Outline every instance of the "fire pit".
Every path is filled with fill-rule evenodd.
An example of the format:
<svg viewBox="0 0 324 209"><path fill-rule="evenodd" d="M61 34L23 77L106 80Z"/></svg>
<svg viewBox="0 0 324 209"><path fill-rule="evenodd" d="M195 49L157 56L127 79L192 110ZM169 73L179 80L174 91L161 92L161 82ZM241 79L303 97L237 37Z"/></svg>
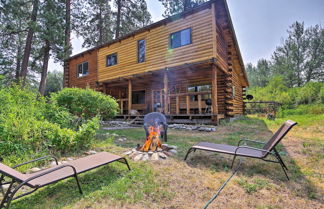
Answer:
<svg viewBox="0 0 324 209"><path fill-rule="evenodd" d="M147 137L145 142L142 146L140 145L130 151L126 152L125 154L135 161L144 160L142 161L151 160L163 160L169 158L167 157L177 153L176 146L171 146L167 144L162 144L160 138L161 134L166 141L166 133L167 127L165 117L160 113L151 113L144 117L145 124L144 125L146 132ZM147 119L145 122L145 118Z"/></svg>

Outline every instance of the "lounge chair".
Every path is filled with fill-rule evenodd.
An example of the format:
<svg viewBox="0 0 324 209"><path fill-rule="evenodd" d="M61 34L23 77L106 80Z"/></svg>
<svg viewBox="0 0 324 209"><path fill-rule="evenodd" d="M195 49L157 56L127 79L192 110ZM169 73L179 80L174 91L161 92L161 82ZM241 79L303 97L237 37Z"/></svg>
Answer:
<svg viewBox="0 0 324 209"><path fill-rule="evenodd" d="M286 170L288 170L287 166L284 163L280 155L275 147L288 132L291 128L297 124L295 121L288 120L280 127L276 133L272 136L268 142L262 142L253 140L243 139L239 141L237 146L233 146L221 144L217 144L206 142L200 142L189 149L184 159L186 160L188 156L192 151L201 150L216 152L227 154L234 155L231 166L233 169L233 166L236 156L248 157L253 158L261 159L267 162L278 163L280 164L288 180L289 180ZM245 142L243 141L258 144L264 144L263 148L261 149L249 146L241 146L241 142ZM266 159L270 155L276 157L277 161Z"/></svg>
<svg viewBox="0 0 324 209"><path fill-rule="evenodd" d="M0 188L3 194L3 199L0 205L0 209L5 207L9 208L11 201L22 197L32 193L38 189L47 185L55 183L59 181L71 177L75 177L76 181L80 193L82 194L82 190L78 178L78 174L82 173L113 162L118 161L126 164L129 170L130 170L129 164L125 158L112 154L105 152L101 152L96 154L81 158L64 164L58 165L58 162L56 158L52 156L47 156L43 157L27 162L17 165L12 168L1 163L0 164L0 173L2 174L0 178ZM46 159L48 158L53 158L57 165L53 167L30 174L24 174L14 169L16 168L33 162ZM27 186L33 189L33 190L20 195L14 198L15 193L23 186ZM6 184L10 184L5 194L3 187ZM5 176L11 179L9 182L5 182L4 178ZM15 183L17 186L13 187Z"/></svg>

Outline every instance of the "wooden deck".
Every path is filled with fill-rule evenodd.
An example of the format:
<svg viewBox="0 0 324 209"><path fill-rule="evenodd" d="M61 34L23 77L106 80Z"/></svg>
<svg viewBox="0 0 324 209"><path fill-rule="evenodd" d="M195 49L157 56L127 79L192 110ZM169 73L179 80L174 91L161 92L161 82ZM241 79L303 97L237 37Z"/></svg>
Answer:
<svg viewBox="0 0 324 209"><path fill-rule="evenodd" d="M174 123L193 124L219 124L220 120L225 118L225 114L212 115L214 114L167 114L166 117L168 121L168 123ZM127 120L132 120L137 124L143 124L143 120L145 115L142 114L138 115L132 115L124 114L122 115L120 114L115 117L116 119ZM214 122L213 118L217 118L216 122L215 120Z"/></svg>

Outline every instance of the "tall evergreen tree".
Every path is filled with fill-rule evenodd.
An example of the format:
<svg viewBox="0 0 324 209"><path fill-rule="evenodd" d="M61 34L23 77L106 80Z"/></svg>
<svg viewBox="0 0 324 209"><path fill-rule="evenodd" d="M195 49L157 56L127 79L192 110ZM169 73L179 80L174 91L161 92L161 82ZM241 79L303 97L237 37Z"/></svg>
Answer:
<svg viewBox="0 0 324 209"><path fill-rule="evenodd" d="M73 24L73 28L76 33L84 39L83 47L87 47L98 46L116 38L123 36L135 30L145 26L151 23L151 16L147 9L147 5L145 0L112 0L114 1L106 0L88 0L84 1L78 0L76 3L76 8L72 15L74 19ZM113 3L113 8L111 8L110 3Z"/></svg>
<svg viewBox="0 0 324 209"><path fill-rule="evenodd" d="M152 22L150 13L148 11L147 5L145 0L115 0L115 5L117 8L117 12L113 13L116 18L116 24L114 25L116 33L117 36L115 38L126 35L127 34L138 29L150 24ZM120 9L120 11L119 15L118 14L118 10ZM120 7L119 9L118 4L119 3L120 3ZM118 22L118 16L120 19ZM120 25L117 24L119 23Z"/></svg>
<svg viewBox="0 0 324 209"><path fill-rule="evenodd" d="M205 2L207 2L207 0L171 0L173 1L167 0L159 0L165 8L165 11L163 15L165 17L171 16L182 12L199 5Z"/></svg>
<svg viewBox="0 0 324 209"><path fill-rule="evenodd" d="M113 27L114 21L110 4L110 0L78 0L74 2L74 10L72 11L73 23L73 28L77 35L83 37L84 41L82 45L83 47L87 47L98 46L109 41L113 39L114 35Z"/></svg>
<svg viewBox="0 0 324 209"><path fill-rule="evenodd" d="M286 82L289 87L298 86L302 86L306 82L313 80L323 80L323 72L324 60L323 55L324 35L323 29L318 26L312 27L305 29L304 24L305 23L295 22L288 31L288 38L284 40L283 44L277 48L273 55L274 65L274 74L281 75L283 76Z"/></svg>
<svg viewBox="0 0 324 209"><path fill-rule="evenodd" d="M27 75L28 71L28 65L31 52L32 44L35 28L37 23L36 23L39 6L39 0L33 0L32 3L32 7L33 7L31 15L29 24L28 29L25 46L23 56L23 60L22 60L20 76L19 76L22 83L22 86L25 86L26 82Z"/></svg>
<svg viewBox="0 0 324 209"><path fill-rule="evenodd" d="M323 28L318 25L313 26L315 27L311 27L307 29L306 30L306 35L308 40L308 44L309 48L307 54L307 61L305 65L305 82L315 81L324 82L324 28Z"/></svg>
<svg viewBox="0 0 324 209"><path fill-rule="evenodd" d="M25 1L21 0L13 0L11 1L0 1L0 60L0 74L5 74L4 82L10 83L16 81L18 81L20 73L23 48L22 46L24 45L27 32L27 20L30 15L28 10L30 9L31 4Z"/></svg>
<svg viewBox="0 0 324 209"><path fill-rule="evenodd" d="M64 10L65 6L64 0L47 0L41 5L41 9L39 17L39 23L40 27L39 34L41 40L43 44L42 43L41 53L43 57L42 60L41 74L41 78L39 87L39 91L43 96L45 92L46 81L48 69L48 64L51 53L53 50L55 60L61 60L65 58L65 32L64 34L65 28L65 21L66 15Z"/></svg>

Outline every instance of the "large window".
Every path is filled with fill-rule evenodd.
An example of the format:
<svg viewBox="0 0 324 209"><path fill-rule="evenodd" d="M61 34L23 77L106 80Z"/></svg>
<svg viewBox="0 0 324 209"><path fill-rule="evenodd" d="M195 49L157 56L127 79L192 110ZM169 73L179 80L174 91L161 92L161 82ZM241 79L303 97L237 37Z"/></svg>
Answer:
<svg viewBox="0 0 324 209"><path fill-rule="evenodd" d="M82 77L88 75L89 71L88 66L88 62L84 62L82 63L77 65L77 77Z"/></svg>
<svg viewBox="0 0 324 209"><path fill-rule="evenodd" d="M145 104L145 90L141 90L143 91L133 91L132 94L132 104Z"/></svg>
<svg viewBox="0 0 324 209"><path fill-rule="evenodd" d="M138 63L141 63L145 61L145 50L146 52L145 40L143 39L144 40L139 40L138 43Z"/></svg>
<svg viewBox="0 0 324 209"><path fill-rule="evenodd" d="M186 29L170 34L170 48L175 48L187 45L192 43L191 36L191 28L187 28L189 29Z"/></svg>
<svg viewBox="0 0 324 209"><path fill-rule="evenodd" d="M188 92L200 92L211 91L211 85L207 84L205 85L198 85L188 86ZM201 96L202 100L207 100L205 99L211 98L211 94L204 94ZM198 95L193 95L191 96L190 97L191 101L198 101Z"/></svg>
<svg viewBox="0 0 324 209"><path fill-rule="evenodd" d="M106 66L109 67L107 66L112 66L117 64L117 53L115 53L113 54L107 55L106 60Z"/></svg>

